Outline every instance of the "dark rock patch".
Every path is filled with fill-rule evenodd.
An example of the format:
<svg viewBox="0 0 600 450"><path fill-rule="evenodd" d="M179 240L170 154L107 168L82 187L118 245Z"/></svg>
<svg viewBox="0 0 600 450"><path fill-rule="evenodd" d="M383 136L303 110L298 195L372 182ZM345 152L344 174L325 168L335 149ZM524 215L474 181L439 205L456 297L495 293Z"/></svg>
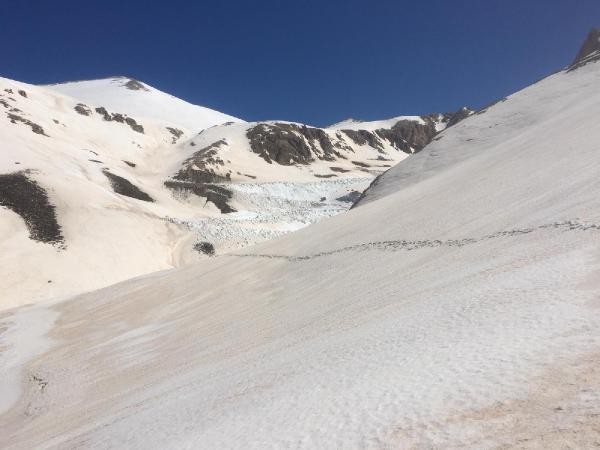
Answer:
<svg viewBox="0 0 600 450"><path fill-rule="evenodd" d="M98 107L94 109L98 114L102 115L105 121L114 121L120 123L124 123L128 125L131 129L137 132L144 134L144 129L142 125L137 123L135 119L127 116L127 115L119 113L110 113L103 107Z"/></svg>
<svg viewBox="0 0 600 450"><path fill-rule="evenodd" d="M29 126L34 133L42 135L49 137L41 126L29 120L15 114L11 113L7 113L7 117L10 119L11 123L15 123L20 122L24 124Z"/></svg>
<svg viewBox="0 0 600 450"><path fill-rule="evenodd" d="M13 94L13 90L11 89L7 89L9 88L5 89L4 88L4 92L11 94Z"/></svg>
<svg viewBox="0 0 600 450"><path fill-rule="evenodd" d="M136 186L126 179L112 173L106 169L102 171L107 178L108 178L114 191L118 194L148 202L154 202L154 200L146 193L141 190Z"/></svg>
<svg viewBox="0 0 600 450"><path fill-rule="evenodd" d="M269 163L275 162L282 165L309 164L317 158L322 160L333 161L336 157L343 158L343 155L336 151L328 135L321 129L309 127L302 125L283 123L266 124L262 123L251 128L246 132L252 151L260 156Z"/></svg>
<svg viewBox="0 0 600 450"><path fill-rule="evenodd" d="M215 249L213 244L209 242L203 241L205 242L199 242L194 245L194 250L198 251L197 252L205 254L209 256L214 256L215 254Z"/></svg>
<svg viewBox="0 0 600 450"><path fill-rule="evenodd" d="M102 115L105 121L111 121L112 119L111 115L108 112L105 107L96 107L95 110L98 114Z"/></svg>
<svg viewBox="0 0 600 450"><path fill-rule="evenodd" d="M178 140L183 134L183 131L179 129L170 127L166 127L167 130L173 135L172 140L172 144L175 144Z"/></svg>
<svg viewBox="0 0 600 450"><path fill-rule="evenodd" d="M371 165L358 161L352 161L353 164L359 167L367 168L372 166L369 166Z"/></svg>
<svg viewBox="0 0 600 450"><path fill-rule="evenodd" d="M165 186L177 194L185 197L191 193L200 197L206 198L206 202L211 202L224 214L235 212L237 211L228 204L228 202L233 196L231 191L222 186L205 183L199 183L171 180L164 181Z"/></svg>
<svg viewBox="0 0 600 450"><path fill-rule="evenodd" d="M350 172L350 170L349 169L345 169L340 167L332 167L334 166L330 167L330 170L334 172L343 173Z"/></svg>
<svg viewBox="0 0 600 450"><path fill-rule="evenodd" d="M360 145L368 145L373 148L383 150L383 145L381 141L378 136L373 133L366 130L355 130L345 129L341 131L349 137L355 144Z"/></svg>
<svg viewBox="0 0 600 450"><path fill-rule="evenodd" d="M89 159L90 162L99 163L99 164L103 164L103 162L95 159Z"/></svg>
<svg viewBox="0 0 600 450"><path fill-rule="evenodd" d="M415 153L423 149L437 133L434 121L428 117L424 117L424 124L415 121L407 120L401 120L388 129L379 129L374 132L383 139L386 139L393 147L406 153Z"/></svg>
<svg viewBox="0 0 600 450"><path fill-rule="evenodd" d="M22 90L18 90L18 94L25 98L27 98L28 97L26 91Z"/></svg>
<svg viewBox="0 0 600 450"><path fill-rule="evenodd" d="M0 205L13 211L23 219L29 231L31 239L40 242L64 246L64 238L56 217L55 206L50 203L47 193L37 182L29 178L26 171L6 174L0 174Z"/></svg>
<svg viewBox="0 0 600 450"><path fill-rule="evenodd" d="M354 190L336 199L337 201L349 203L353 203L360 198L361 194L361 192Z"/></svg>
<svg viewBox="0 0 600 450"><path fill-rule="evenodd" d="M219 148L227 144L225 140L219 140L199 150L183 162L180 170L173 178L177 180L196 183L221 183L230 181L230 174L221 175L216 173L214 167L219 166L224 166L224 161L218 155Z"/></svg>
<svg viewBox="0 0 600 450"><path fill-rule="evenodd" d="M123 114L118 113L114 113L111 115L111 119L119 123L125 123L125 118Z"/></svg>
<svg viewBox="0 0 600 450"><path fill-rule="evenodd" d="M315 177L320 178L328 178L337 177L337 175L333 174L314 174Z"/></svg>
<svg viewBox="0 0 600 450"><path fill-rule="evenodd" d="M446 126L449 127L455 125L473 114L474 111L467 107L463 107L456 112L450 115Z"/></svg>
<svg viewBox="0 0 600 450"><path fill-rule="evenodd" d="M129 80L129 81L122 85L125 87L130 90L138 90L149 91L142 83L136 80L132 79Z"/></svg>
<svg viewBox="0 0 600 450"><path fill-rule="evenodd" d="M135 168L136 166L136 164L125 160L123 160L124 163L131 167Z"/></svg>
<svg viewBox="0 0 600 450"><path fill-rule="evenodd" d="M132 130L136 131L136 132L144 134L144 129L142 125L137 123L136 120L130 117L126 117L125 120L126 124L129 125Z"/></svg>
<svg viewBox="0 0 600 450"><path fill-rule="evenodd" d="M90 116L92 111L91 110L87 105L80 103L78 103L74 108L75 111L80 114L86 116Z"/></svg>

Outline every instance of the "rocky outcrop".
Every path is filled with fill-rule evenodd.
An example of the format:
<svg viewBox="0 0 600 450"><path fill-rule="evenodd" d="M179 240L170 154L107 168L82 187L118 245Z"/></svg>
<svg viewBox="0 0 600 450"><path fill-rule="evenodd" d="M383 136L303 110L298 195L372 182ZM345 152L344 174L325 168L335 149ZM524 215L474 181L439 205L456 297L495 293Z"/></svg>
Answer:
<svg viewBox="0 0 600 450"><path fill-rule="evenodd" d="M337 158L344 158L334 147L329 136L323 129L310 127L303 125L275 122L277 123L261 123L254 126L247 131L247 135L252 151L260 156L269 163L275 162L282 165L309 164L317 158L322 160L333 161Z"/></svg>
<svg viewBox="0 0 600 450"><path fill-rule="evenodd" d="M295 124L278 122L272 123L258 123L247 130L247 135L252 151L270 163L277 163L282 165L309 164L317 159L328 161L348 158L343 154L354 151L349 143L369 146L384 154L384 148L386 143L398 150L408 153L416 153L426 146L438 132L441 123L445 127L453 125L471 115L473 111L467 108L461 108L457 113L433 114L421 117L422 121L410 120L398 120L392 127L373 130L359 129L343 129L335 131Z"/></svg>
<svg viewBox="0 0 600 450"><path fill-rule="evenodd" d="M450 127L456 124L465 119L474 113L475 112L471 109L467 107L463 107L458 110L458 111L454 113L449 115L446 126L446 128Z"/></svg>
<svg viewBox="0 0 600 450"><path fill-rule="evenodd" d="M108 178L111 184L113 190L118 194L148 202L154 202L153 198L126 179L122 177L112 173L106 169L102 171L107 178Z"/></svg>
<svg viewBox="0 0 600 450"><path fill-rule="evenodd" d="M182 163L182 167L177 174L172 177L175 179L181 181L195 183L221 183L230 181L230 176L228 172L224 177L216 173L215 168L219 166L224 166L224 161L218 155L218 149L228 144L225 140L219 140L206 147L203 148L196 152Z"/></svg>
<svg viewBox="0 0 600 450"><path fill-rule="evenodd" d="M16 114L12 113L7 113L8 119L14 124L19 122L24 124L30 127L33 133L42 135L48 137L43 128L39 125L35 123L30 120Z"/></svg>
<svg viewBox="0 0 600 450"><path fill-rule="evenodd" d="M591 30L579 51L573 63L568 67L568 71L570 72L579 68L589 63L600 60L600 28L596 28Z"/></svg>
<svg viewBox="0 0 600 450"><path fill-rule="evenodd" d="M379 129L374 132L382 138L387 140L396 148L406 153L415 153L421 150L424 146L428 144L437 133L435 124L432 119L427 118L423 124L414 121L404 120L399 121L389 129Z"/></svg>
<svg viewBox="0 0 600 450"><path fill-rule="evenodd" d="M232 197L232 192L217 184L230 182L230 173L226 173L224 176L216 173L215 168L224 166L224 162L218 155L218 149L228 144L225 140L219 140L206 147L200 149L182 163L182 168L174 175L172 179L165 182L165 186L172 190L179 195L185 196L192 194L202 197L211 202L223 213L230 213L236 211L228 203Z"/></svg>
<svg viewBox="0 0 600 450"><path fill-rule="evenodd" d="M172 134L172 144L175 144L183 134L183 131L179 129L171 127L166 127L167 131Z"/></svg>
<svg viewBox="0 0 600 450"><path fill-rule="evenodd" d="M18 172L0 175L0 206L10 209L21 217L27 226L31 240L52 244L64 245L64 238L56 217L55 206L50 203L47 193L37 182L29 178L27 171Z"/></svg>
<svg viewBox="0 0 600 450"><path fill-rule="evenodd" d="M130 90L138 90L149 91L142 83L138 81L133 79L129 79L126 83L123 84L124 87Z"/></svg>
<svg viewBox="0 0 600 450"><path fill-rule="evenodd" d="M231 191L222 186L208 183L198 183L172 180L168 180L164 182L165 187L171 189L175 194L184 198L191 194L201 197L206 198L206 202L211 202L224 214L235 212L237 211L229 205L229 202L233 196Z"/></svg>
<svg viewBox="0 0 600 450"><path fill-rule="evenodd" d="M74 108L75 111L80 114L86 116L90 116L92 112L90 108L86 105L82 103L78 103Z"/></svg>
<svg viewBox="0 0 600 450"><path fill-rule="evenodd" d="M131 129L139 133L144 134L144 129L142 125L137 123L136 119L129 117L125 114L119 113L110 113L103 107L96 107L95 110L98 114L102 115L105 121L114 121L114 122L127 124Z"/></svg>
<svg viewBox="0 0 600 450"><path fill-rule="evenodd" d="M356 130L344 129L340 131L347 136L355 143L359 145L369 145L369 146L379 150L383 150L383 146L381 140L376 134L366 130Z"/></svg>
<svg viewBox="0 0 600 450"><path fill-rule="evenodd" d="M205 254L209 256L214 256L215 252L215 249L213 244L209 242L204 241L202 242L198 242L194 244L194 248L197 252Z"/></svg>

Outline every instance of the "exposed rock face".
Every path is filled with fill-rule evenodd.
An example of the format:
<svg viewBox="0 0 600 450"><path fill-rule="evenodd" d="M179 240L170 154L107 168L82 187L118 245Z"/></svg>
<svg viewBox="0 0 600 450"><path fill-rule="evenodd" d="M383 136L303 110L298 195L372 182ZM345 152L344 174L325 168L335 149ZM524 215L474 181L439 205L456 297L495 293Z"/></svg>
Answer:
<svg viewBox="0 0 600 450"><path fill-rule="evenodd" d="M142 125L137 123L136 120L130 117L125 117L125 123L130 126L131 129L139 133L144 134L144 129Z"/></svg>
<svg viewBox="0 0 600 450"><path fill-rule="evenodd" d="M345 129L341 132L346 135L354 142L359 145L368 145L379 150L383 149L382 143L377 135L373 133L366 130L355 130Z"/></svg>
<svg viewBox="0 0 600 450"><path fill-rule="evenodd" d="M64 244L64 239L56 217L55 206L50 203L46 191L33 180L28 177L26 172L17 172L13 173L0 175L0 205L13 211L23 219L29 231L31 240L53 244Z"/></svg>
<svg viewBox="0 0 600 450"><path fill-rule="evenodd" d="M596 28L591 30L579 51L573 63L569 66L568 71L572 71L589 63L600 60L600 28Z"/></svg>
<svg viewBox="0 0 600 450"><path fill-rule="evenodd" d="M142 134L144 134L144 129L142 125L137 123L136 119L129 117L125 114L119 113L110 113L103 107L96 107L95 110L98 114L102 115L105 121L113 121L126 124L133 130ZM82 106L81 111L86 111L83 107L87 106L79 103L75 108L79 113L85 115L90 115L80 111L77 109L80 105Z"/></svg>
<svg viewBox="0 0 600 450"><path fill-rule="evenodd" d="M173 178L180 181L195 183L221 183L230 181L230 177L216 174L214 167L224 165L224 161L218 156L218 149L227 144L225 140L220 140L196 152L189 158L184 161L180 170Z"/></svg>
<svg viewBox="0 0 600 450"><path fill-rule="evenodd" d="M415 153L421 150L424 146L428 144L437 133L435 123L431 119L427 117L424 124L412 121L402 120L398 122L389 129L379 129L374 132L379 136L389 141L394 147L407 153Z"/></svg>
<svg viewBox="0 0 600 450"><path fill-rule="evenodd" d="M460 109L455 113L451 114L447 121L447 123L446 127L450 127L456 124L465 119L474 113L474 111L467 107L463 107Z"/></svg>
<svg viewBox="0 0 600 450"><path fill-rule="evenodd" d="M167 130L173 135L172 140L172 144L175 144L183 134L183 131L179 129L171 127L166 127Z"/></svg>
<svg viewBox="0 0 600 450"><path fill-rule="evenodd" d="M277 123L271 124L261 123L249 129L247 135L252 151L260 156L269 163L275 162L282 165L309 164L316 157L323 160L334 161L335 157L344 158L341 154L335 150L329 136L321 129L287 123Z"/></svg>
<svg viewBox="0 0 600 450"><path fill-rule="evenodd" d="M438 124L453 125L471 115L473 111L467 108L462 108L457 113L434 114L421 117L424 123L408 120L400 120L389 128L383 128L372 131L361 129L343 129L333 134L322 129L287 123L259 123L248 130L247 135L252 151L270 163L274 162L282 165L309 164L316 159L331 161L338 159L347 159L340 150L353 151L347 143L352 142L358 145L368 145L384 154L384 141L386 141L398 150L408 153L416 153L426 146L438 132Z"/></svg>
<svg viewBox="0 0 600 450"><path fill-rule="evenodd" d="M222 186L206 183L198 183L170 180L164 182L165 186L173 191L178 195L185 197L191 194L206 198L206 201L212 203L224 214L235 212L237 211L228 204L228 203L232 197L232 192Z"/></svg>
<svg viewBox="0 0 600 450"><path fill-rule="evenodd" d="M86 116L90 116L91 114L91 109L86 105L82 103L78 103L74 108L75 111L82 115Z"/></svg>
<svg viewBox="0 0 600 450"><path fill-rule="evenodd" d="M132 79L128 80L123 86L130 90L140 90L149 91L142 83L136 80Z"/></svg>
<svg viewBox="0 0 600 450"><path fill-rule="evenodd" d="M103 170L104 175L109 179L112 187L114 191L118 194L148 202L154 202L154 200L146 193L141 190L136 186L126 179L112 173L107 170Z"/></svg>
<svg viewBox="0 0 600 450"><path fill-rule="evenodd" d="M8 119L13 123L20 122L30 127L33 133L39 134L45 136L49 136L45 132L43 128L39 125L27 119L15 114L11 113L7 113Z"/></svg>
<svg viewBox="0 0 600 450"><path fill-rule="evenodd" d="M219 140L206 147L203 148L196 152L189 158L184 161L181 168L178 173L173 176L173 179L165 182L165 186L171 189L179 195L187 195L192 194L203 197L217 206L222 213L230 213L235 211L228 203L232 196L232 192L222 186L218 186L216 183L225 183L230 182L230 174L228 173L224 176L220 175L215 172L215 167L224 166L224 161L218 155L218 149L228 143L224 140Z"/></svg>

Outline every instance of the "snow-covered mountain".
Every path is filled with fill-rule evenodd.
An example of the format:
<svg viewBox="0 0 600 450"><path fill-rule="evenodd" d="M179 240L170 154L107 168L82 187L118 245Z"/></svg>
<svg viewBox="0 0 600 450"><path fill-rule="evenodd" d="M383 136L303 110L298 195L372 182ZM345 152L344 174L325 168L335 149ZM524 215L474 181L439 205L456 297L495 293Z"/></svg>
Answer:
<svg viewBox="0 0 600 450"><path fill-rule="evenodd" d="M185 264L212 254L276 237L347 209L374 177L421 148L452 119L450 115L405 118L357 127L323 129L282 122L248 123L234 117L180 100L137 80L119 77L102 80L85 81L46 86L34 86L0 78L0 278L6 281L0 300L0 308L83 292L136 276Z"/></svg>
<svg viewBox="0 0 600 450"><path fill-rule="evenodd" d="M600 61L579 64L592 53L587 53L574 64L441 132L423 151L406 159L379 178L355 209L277 239L174 270L141 277L68 300L7 311L2 319L0 370L0 446L4 448L119 448L592 448L597 444L600 409L600 246L600 88Z"/></svg>
<svg viewBox="0 0 600 450"><path fill-rule="evenodd" d="M133 117L142 117L177 127L194 131L228 122L241 122L236 118L204 107L191 104L134 79L126 77L113 77L113 78L63 83L47 86L52 90L96 106L101 105L109 110L127 114Z"/></svg>

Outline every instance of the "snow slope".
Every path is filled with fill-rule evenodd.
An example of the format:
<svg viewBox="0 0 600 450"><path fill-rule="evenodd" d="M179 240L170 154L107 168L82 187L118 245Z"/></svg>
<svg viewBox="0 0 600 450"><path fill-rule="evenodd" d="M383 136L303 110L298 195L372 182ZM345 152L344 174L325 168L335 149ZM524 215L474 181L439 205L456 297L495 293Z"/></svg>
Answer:
<svg viewBox="0 0 600 450"><path fill-rule="evenodd" d="M591 448L599 442L600 388L600 151L600 63L590 63L573 71L557 73L449 129L441 139L386 173L359 207L282 238L182 268L139 278L64 301L5 312L2 321L2 380L21 380L9 386L20 391L20 397L2 403L0 447L117 448ZM22 339L24 325L33 320L41 321L40 330ZM29 343L38 341L46 350L35 355Z"/></svg>
<svg viewBox="0 0 600 450"><path fill-rule="evenodd" d="M393 118L375 121L365 121L354 119L347 119L329 126L328 129L340 130L347 129L358 130L363 129L371 131L382 128L389 128L399 121L403 120L414 121L424 124L424 120L419 116L398 116Z"/></svg>
<svg viewBox="0 0 600 450"><path fill-rule="evenodd" d="M238 118L207 108L191 104L171 95L167 94L139 81L124 77L113 77L113 78L62 83L48 86L48 88L87 103L104 106L110 110L122 112L135 117L143 117L159 121L193 131L197 131L227 122L241 122Z"/></svg>

